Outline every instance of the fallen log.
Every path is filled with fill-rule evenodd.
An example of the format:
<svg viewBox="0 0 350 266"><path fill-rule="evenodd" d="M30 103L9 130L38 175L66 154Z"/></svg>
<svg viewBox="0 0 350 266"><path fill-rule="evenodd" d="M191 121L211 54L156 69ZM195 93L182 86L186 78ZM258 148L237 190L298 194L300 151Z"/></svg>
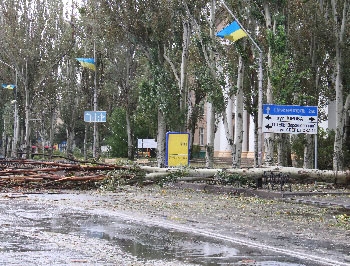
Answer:
<svg viewBox="0 0 350 266"><path fill-rule="evenodd" d="M234 174L240 175L244 177L248 177L253 178L261 177L264 173L270 171L277 172L289 175L290 178L301 182L314 181L325 181L330 182L335 184L350 185L350 171L340 171L336 172L331 170L327 170L309 169L289 167L264 167L260 168L238 169L192 169L170 168L161 168L157 167L141 166L140 168L146 172L146 179L152 180L163 177L166 177L178 171L182 171L181 175L187 177L187 181L198 181L203 180L204 182L206 178L221 174L221 173Z"/></svg>
<svg viewBox="0 0 350 266"><path fill-rule="evenodd" d="M225 169L229 173L234 173L249 177L260 177L266 172L276 172L288 175L290 178L295 180L299 182L312 182L317 181L328 182L336 184L349 185L350 183L350 171L337 171L327 170L309 169L289 167L267 167L265 168L239 169Z"/></svg>
<svg viewBox="0 0 350 266"><path fill-rule="evenodd" d="M92 164L82 165L74 163L56 162L47 162L28 160L11 160L1 163L8 168L0 168L0 180L24 180L25 178L30 181L51 180L55 182L74 181L98 181L103 180L109 176L115 176L122 179L131 184L140 183L149 184L176 180L187 182L198 182L219 181L223 178L235 175L255 179L263 176L265 172L276 172L288 175L292 179L300 183L319 181L345 185L350 184L350 171L340 171L336 172L329 170L308 169L288 167L267 167L243 169L209 169L179 168L163 168L147 166L140 166L136 168L134 165L126 166L120 166L108 164ZM118 170L127 170L128 173L124 175L123 172L118 172Z"/></svg>

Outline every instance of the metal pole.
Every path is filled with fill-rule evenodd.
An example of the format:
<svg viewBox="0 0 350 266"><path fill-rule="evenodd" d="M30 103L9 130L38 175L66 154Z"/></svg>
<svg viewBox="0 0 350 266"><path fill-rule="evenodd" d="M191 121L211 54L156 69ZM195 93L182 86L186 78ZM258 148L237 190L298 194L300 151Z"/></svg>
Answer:
<svg viewBox="0 0 350 266"><path fill-rule="evenodd" d="M315 165L315 169L319 168L318 167L318 138L316 133L315 135L315 144L314 142L315 148L315 159L314 161Z"/></svg>
<svg viewBox="0 0 350 266"><path fill-rule="evenodd" d="M19 128L18 109L17 97L18 87L17 75L17 71L16 69L15 86L15 91L14 110L14 126L13 131L14 133L12 147L12 157L16 158L17 156L17 150L18 140Z"/></svg>
<svg viewBox="0 0 350 266"><path fill-rule="evenodd" d="M94 55L95 65L94 88L94 99L93 106L95 114L96 114L97 108L97 85L96 68L96 62L95 41L94 44ZM93 158L96 158L97 142L97 126L96 119L94 119L94 125L93 142Z"/></svg>
<svg viewBox="0 0 350 266"><path fill-rule="evenodd" d="M260 48L250 35L244 28L237 19L235 15L233 13L227 6L223 0L221 0L221 2L226 9L235 20L237 23L241 28L247 35L254 45L259 52L259 72L258 93L258 163L257 161L258 165L259 168L262 164L262 121L263 117L262 113L263 93L263 69L262 65L263 55L262 51Z"/></svg>

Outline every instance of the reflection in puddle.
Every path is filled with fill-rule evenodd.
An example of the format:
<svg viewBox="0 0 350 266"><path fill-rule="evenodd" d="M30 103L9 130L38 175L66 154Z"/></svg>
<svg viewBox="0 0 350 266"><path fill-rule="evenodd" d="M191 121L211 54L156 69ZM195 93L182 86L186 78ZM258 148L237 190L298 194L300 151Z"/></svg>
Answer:
<svg viewBox="0 0 350 266"><path fill-rule="evenodd" d="M155 226L147 226L114 218L92 215L88 220L86 216L70 217L79 222L80 226L74 228L90 237L104 239L114 243L125 251L145 261L149 260L174 259L206 266L219 265L276 265L284 265L289 266L302 265L299 259L284 256L269 252L263 251L258 249L240 245L235 245L231 242L216 240L209 237L170 230Z"/></svg>
<svg viewBox="0 0 350 266"><path fill-rule="evenodd" d="M153 260L173 260L173 259L205 266L224 265L259 265L263 266L274 265L290 266L305 265L299 259L260 249L237 244L228 241L220 240L206 236L155 226L149 226L125 220L121 218L100 215L96 215L83 212L62 210L57 213L57 210L48 208L39 209L37 208L17 209L15 210L17 218L26 220L30 222L29 226L44 231L53 232L63 234L74 234L78 235L83 234L91 238L97 238L106 240L119 247L124 251L135 256L144 261ZM16 241L13 236L7 243L10 250L19 248L18 243L22 241ZM26 246L32 250L36 250L39 247L34 247Z"/></svg>

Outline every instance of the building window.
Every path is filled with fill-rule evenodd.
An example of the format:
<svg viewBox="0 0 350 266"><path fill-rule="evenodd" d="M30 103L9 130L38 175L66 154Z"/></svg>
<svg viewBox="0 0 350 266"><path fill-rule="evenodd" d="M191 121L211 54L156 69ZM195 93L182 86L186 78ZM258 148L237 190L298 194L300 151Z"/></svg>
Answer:
<svg viewBox="0 0 350 266"><path fill-rule="evenodd" d="M199 144L200 146L204 146L204 129L205 128L201 127L199 129Z"/></svg>
<svg viewBox="0 0 350 266"><path fill-rule="evenodd" d="M204 111L205 105L204 101L201 101L199 104L199 115L203 117L205 113Z"/></svg>

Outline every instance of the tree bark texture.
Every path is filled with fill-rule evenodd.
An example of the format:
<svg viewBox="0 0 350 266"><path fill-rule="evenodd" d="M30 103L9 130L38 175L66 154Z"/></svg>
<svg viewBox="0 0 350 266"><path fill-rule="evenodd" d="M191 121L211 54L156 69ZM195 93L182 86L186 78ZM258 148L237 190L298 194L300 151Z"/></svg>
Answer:
<svg viewBox="0 0 350 266"><path fill-rule="evenodd" d="M186 173L183 173L184 181L190 181L188 182L204 180L207 178L212 177L216 175L220 175L223 173L240 175L245 177L256 178L262 177L265 172L275 172L286 174L292 179L296 179L299 183L302 182L308 183L313 182L316 180L320 182L331 182L335 184L350 184L350 171L339 171L337 172L329 170L306 169L302 168L286 167L263 167L261 168L237 169L186 169ZM146 172L146 179L151 178L160 177L164 177L168 176L172 173L179 171L179 169L175 168L161 168L145 166L141 166L140 168ZM177 181L181 181L180 177Z"/></svg>
<svg viewBox="0 0 350 266"><path fill-rule="evenodd" d="M241 55L239 55L238 72L237 83L237 87L238 89L236 95L236 101L235 120L234 147L235 145L233 156L233 167L236 168L240 168L241 166L242 143L243 141L243 114L244 110L243 91L243 70L244 68L243 59Z"/></svg>
<svg viewBox="0 0 350 266"><path fill-rule="evenodd" d="M306 134L305 137L306 145L305 143L304 152L304 164L303 168L307 169L311 169L313 168L314 150L313 139L312 135L308 134Z"/></svg>
<svg viewBox="0 0 350 266"><path fill-rule="evenodd" d="M272 133L265 133L265 138L264 142L265 146L265 164L268 165L272 165L274 160L274 134ZM263 1L264 13L266 25L267 30L273 30L272 25L272 19L269 4L267 0ZM271 81L269 75L267 75L267 80L266 99L268 104L273 104L273 99L272 86ZM272 60L271 47L268 48L267 59L267 71L268 71L273 68L272 67Z"/></svg>
<svg viewBox="0 0 350 266"><path fill-rule="evenodd" d="M345 116L343 101L344 94L343 87L343 79L342 75L343 69L343 51L344 45L345 29L347 21L349 14L348 15L349 4L347 0L344 0L343 10L342 14L338 14L338 8L337 4L341 1L331 0L331 1L334 29L335 50L336 54L335 61L335 80L336 102L336 125L334 146L333 165L333 170L336 171L343 170L343 161L344 157L343 150L344 126L344 114Z"/></svg>
<svg viewBox="0 0 350 266"><path fill-rule="evenodd" d="M157 142L157 163L158 167L164 167L165 165L165 151L166 131L166 124L165 117L163 113L159 108L158 111L158 123Z"/></svg>

